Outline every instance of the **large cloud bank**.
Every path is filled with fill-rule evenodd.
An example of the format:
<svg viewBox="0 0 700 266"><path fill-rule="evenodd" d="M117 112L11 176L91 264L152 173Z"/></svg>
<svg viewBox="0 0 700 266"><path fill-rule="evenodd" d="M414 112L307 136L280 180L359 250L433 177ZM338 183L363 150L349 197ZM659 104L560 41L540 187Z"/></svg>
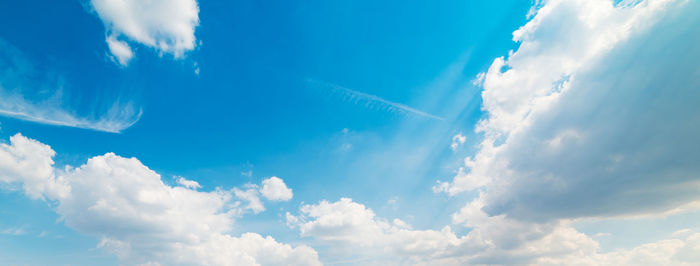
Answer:
<svg viewBox="0 0 700 266"><path fill-rule="evenodd" d="M491 215L503 214L514 218L540 221L587 216L614 216L656 213L694 204L700 197L697 192L700 187L700 109L697 104L700 100L700 82L696 60L700 58L698 17L692 12L698 8L697 2L652 0L631 4L600 1L548 1L532 20L513 34L520 47L507 58L497 58L485 75L482 95L487 118L480 123L479 130L486 136L476 156L466 159L467 170L449 183L441 183L435 188L452 194L477 189L484 190L484 209Z"/></svg>
<svg viewBox="0 0 700 266"><path fill-rule="evenodd" d="M10 144L0 144L0 182L20 185L28 197L56 202L55 209L65 224L78 231L100 239L98 246L116 254L123 263L132 264L155 263L169 265L318 265L317 252L306 246L293 247L255 233L246 233L237 238L226 233L231 230L235 218L248 209L241 206L240 200L248 200L260 194L251 192L251 197L237 199L231 192L218 189L208 192L196 191L193 181L179 179L179 183L189 184L190 186L171 186L164 183L159 175L134 158L124 158L111 153L91 158L85 164L75 168L56 169L52 158L56 154L49 146L18 134L10 138Z"/></svg>

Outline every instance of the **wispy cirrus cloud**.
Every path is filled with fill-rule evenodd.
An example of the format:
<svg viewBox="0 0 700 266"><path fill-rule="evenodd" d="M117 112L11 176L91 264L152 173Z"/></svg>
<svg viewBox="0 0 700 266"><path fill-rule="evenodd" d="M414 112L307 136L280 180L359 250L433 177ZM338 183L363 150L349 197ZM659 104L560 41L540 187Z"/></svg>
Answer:
<svg viewBox="0 0 700 266"><path fill-rule="evenodd" d="M62 126L79 128L114 133L119 133L135 124L140 118L142 114L142 109L135 109L131 103L124 105L116 103L109 110L106 114L95 119L80 117L54 104L50 105L34 104L27 101L19 95L5 95L0 92L0 115L17 119L38 123L57 126Z"/></svg>
<svg viewBox="0 0 700 266"><path fill-rule="evenodd" d="M53 77L49 74L37 71L31 62L25 58L21 51L0 38L0 116L9 117L26 121L50 125L80 128L113 133L118 133L134 125L141 118L142 110L134 106L134 102L117 100L103 107L101 112L94 111L86 115L80 115L64 104L63 90L66 86L62 79Z"/></svg>
<svg viewBox="0 0 700 266"><path fill-rule="evenodd" d="M398 114L412 115L437 120L444 120L444 118L422 111L400 103L390 101L375 95L369 94L331 83L305 77L304 82L310 86L320 89L328 90L346 97L351 101L357 103L362 103L369 108L375 108Z"/></svg>

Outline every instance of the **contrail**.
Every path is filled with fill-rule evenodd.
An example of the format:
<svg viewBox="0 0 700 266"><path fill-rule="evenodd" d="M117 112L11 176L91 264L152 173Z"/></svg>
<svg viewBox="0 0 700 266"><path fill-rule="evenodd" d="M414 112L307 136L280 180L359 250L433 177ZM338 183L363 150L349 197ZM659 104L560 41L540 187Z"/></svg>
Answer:
<svg viewBox="0 0 700 266"><path fill-rule="evenodd" d="M357 102L362 101L366 102L365 106L371 108L377 105L382 109L395 113L404 114L412 114L427 118L438 120L444 120L443 118L424 112L402 104L386 100L378 96L365 93L348 88L338 85L330 83L309 78L304 79L304 81L311 86L329 89L344 96L349 97L353 101Z"/></svg>

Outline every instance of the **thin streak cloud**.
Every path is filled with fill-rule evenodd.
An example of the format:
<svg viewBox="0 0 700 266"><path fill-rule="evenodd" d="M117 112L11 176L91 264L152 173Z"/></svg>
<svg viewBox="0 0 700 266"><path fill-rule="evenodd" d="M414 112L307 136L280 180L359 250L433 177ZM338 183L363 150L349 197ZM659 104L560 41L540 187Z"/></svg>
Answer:
<svg viewBox="0 0 700 266"><path fill-rule="evenodd" d="M0 116L8 117L36 123L58 126L62 126L79 128L112 133L119 133L135 124L140 118L143 113L140 108L137 113L130 104L123 106L115 105L110 109L106 115L94 120L77 117L62 109L58 108L41 108L26 102L15 99L8 101L4 96L3 100L0 104ZM15 103L9 106L10 101Z"/></svg>
<svg viewBox="0 0 700 266"><path fill-rule="evenodd" d="M414 115L426 118L443 121L444 118L421 111L403 104L390 101L382 98L378 96L358 91L335 84L317 80L311 78L307 78L303 80L310 86L320 89L329 90L333 92L349 98L353 102L366 102L365 106L372 108L376 108L393 113Z"/></svg>
<svg viewBox="0 0 700 266"><path fill-rule="evenodd" d="M140 119L143 111L139 108L135 108L133 103L129 101L122 103L118 100L110 105L104 105L98 104L98 110L78 115L74 110L65 104L63 93L65 85L61 77L57 77L45 71L40 71L24 56L22 52L9 43L0 38L0 116L8 117L31 122L50 125L72 127L112 133L118 133L132 126ZM55 91L49 95L47 91Z"/></svg>

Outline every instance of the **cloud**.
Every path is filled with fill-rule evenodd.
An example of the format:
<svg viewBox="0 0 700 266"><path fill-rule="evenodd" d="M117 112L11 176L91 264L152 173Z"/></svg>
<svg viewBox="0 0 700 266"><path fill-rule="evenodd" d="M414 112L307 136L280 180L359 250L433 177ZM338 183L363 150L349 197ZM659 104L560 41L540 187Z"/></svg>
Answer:
<svg viewBox="0 0 700 266"><path fill-rule="evenodd" d="M242 190L238 188L234 188L233 191L234 195L238 198L247 201L248 203L244 209L250 210L257 214L265 210L265 208L259 197L259 193L257 185L248 184L246 190Z"/></svg>
<svg viewBox="0 0 700 266"><path fill-rule="evenodd" d="M391 221L376 216L372 210L345 197L335 202L323 201L316 204L300 206L300 215L285 214L288 225L299 230L301 236L313 238L318 244L326 247L329 263L360 263L364 265L585 265L691 265L700 262L697 251L700 247L700 234L696 233L684 238L665 239L628 249L620 249L610 252L599 252L600 248L596 240L574 229L565 222L556 222L541 224L513 220L504 216L491 216L481 210L483 202L481 198L477 198L453 216L455 223L467 226L471 229L461 237L453 232L449 225L440 230L414 230L406 223L397 219Z"/></svg>
<svg viewBox="0 0 700 266"><path fill-rule="evenodd" d="M30 198L37 199L41 199L46 195L50 198L55 198L62 197L70 193L70 187L57 178L56 174L53 167L54 162L52 158L56 154L49 146L18 134L10 138L10 144L0 143L0 181L6 183L21 183L24 191Z"/></svg>
<svg viewBox="0 0 700 266"><path fill-rule="evenodd" d="M293 196L292 190L286 186L283 180L275 176L269 178L262 181L262 187L260 190L260 192L266 199L276 201L289 201Z"/></svg>
<svg viewBox="0 0 700 266"><path fill-rule="evenodd" d="M629 250L619 250L612 252L600 254L592 254L588 256L573 255L547 258L540 258L533 262L533 264L540 265L650 265L697 265L700 261L698 250L700 250L700 234L697 233L683 239L666 239L655 242L642 245Z"/></svg>
<svg viewBox="0 0 700 266"><path fill-rule="evenodd" d="M700 112L696 60L700 58L698 18L691 10L697 10L698 2L654 0L615 4L611 1L598 0L594 1L547 1L527 24L514 32L514 40L520 42L520 47L506 58L496 58L484 77L482 98L487 118L480 122L478 130L486 136L476 155L466 159L465 169L450 183L441 183L435 188L452 194L477 189L484 190L484 210L491 215L506 215L516 219L543 222L565 218L618 216L663 213L700 200L700 166L695 162L700 161Z"/></svg>
<svg viewBox="0 0 700 266"><path fill-rule="evenodd" d="M0 100L0 115L32 122L51 125L73 127L114 133L118 133L135 124L141 118L142 110L136 108L132 102L123 103L119 101L112 102L105 111L99 114L95 113L87 116L78 116L63 105L63 90L66 86L60 77L56 78L44 71L37 71L33 65L25 58L22 52L0 38Z"/></svg>
<svg viewBox="0 0 700 266"><path fill-rule="evenodd" d="M466 139L466 137L460 133L452 137L452 142L450 145L451 150L456 151L458 147L465 143Z"/></svg>
<svg viewBox="0 0 700 266"><path fill-rule="evenodd" d="M98 246L118 256L121 262L127 264L159 263L169 265L319 265L316 251L306 246L295 247L278 242L271 237L263 237L254 233L246 233L238 237L229 235L235 217L241 212L232 201L232 194L220 189L208 192L202 192L178 186L174 187L163 184L160 175L145 166L135 158L124 158L111 153L90 158L86 163L76 168L54 169L52 157L56 154L49 146L18 134L10 138L10 144L0 145L0 182L22 184L27 195L33 198L42 198L56 203L55 209L63 223L80 232L100 239Z"/></svg>
<svg viewBox="0 0 700 266"><path fill-rule="evenodd" d="M242 214L245 210L249 210L256 214L265 211L266 209L260 198L261 194L265 199L273 201L287 201L291 199L293 195L291 189L287 187L283 180L274 176L262 181L262 187L259 185L249 183L244 185L244 189L237 188L233 188L232 191L236 198L248 202L243 209L239 211ZM241 202L237 201L235 206L239 206Z"/></svg>
<svg viewBox="0 0 700 266"><path fill-rule="evenodd" d="M357 103L364 103L369 108L375 108L398 114L411 115L437 120L444 120L444 118L427 113L402 104L390 101L377 96L350 89L342 86L309 78L303 80L310 86L326 90L329 90L335 93L339 93L341 96L346 97L349 101Z"/></svg>
<svg viewBox="0 0 700 266"><path fill-rule="evenodd" d="M133 53L129 45L124 41L117 40L114 36L109 36L106 40L109 49L116 60L120 65L124 66L128 65L129 61L133 58Z"/></svg>
<svg viewBox="0 0 700 266"><path fill-rule="evenodd" d="M1 230L0 231L0 235L6 235L17 236L26 234L26 232L23 225L19 227L16 227L8 228Z"/></svg>
<svg viewBox="0 0 700 266"><path fill-rule="evenodd" d="M201 186L198 182L197 182L193 180L188 180L183 177L177 177L177 183L185 187L186 188L195 190L202 187Z"/></svg>
<svg viewBox="0 0 700 266"><path fill-rule="evenodd" d="M72 127L112 133L118 133L134 125L140 118L142 114L142 109L136 110L132 104L121 105L117 102L108 110L106 114L97 119L92 119L79 117L64 109L55 102L46 102L46 104L37 104L29 102L17 94L12 95L4 94L0 91L0 96L3 100L0 104L0 115L17 119L48 125ZM0 90L4 89L0 87Z"/></svg>
<svg viewBox="0 0 700 266"><path fill-rule="evenodd" d="M128 0L90 0L92 8L105 25L108 48L119 64L126 66L134 54L128 42L135 42L154 49L161 54L171 54L176 58L182 58L185 52L195 49L196 44L195 29L199 24L199 8L196 0L156 0L150 1Z"/></svg>
<svg viewBox="0 0 700 266"><path fill-rule="evenodd" d="M342 198L335 202L322 201L313 205L304 205L300 207L300 215L296 216L287 212L287 222L289 226L299 230L302 237L311 237L330 248L329 252L337 259L360 259L364 265L391 265L405 263L410 264L431 262L436 263L447 257L454 257L456 252L474 252L486 248L483 242L477 241L468 236L458 238L448 225L439 231L431 230L410 230L410 225L401 220L397 219L390 221L376 217L375 213L361 204L354 202L348 198Z"/></svg>

